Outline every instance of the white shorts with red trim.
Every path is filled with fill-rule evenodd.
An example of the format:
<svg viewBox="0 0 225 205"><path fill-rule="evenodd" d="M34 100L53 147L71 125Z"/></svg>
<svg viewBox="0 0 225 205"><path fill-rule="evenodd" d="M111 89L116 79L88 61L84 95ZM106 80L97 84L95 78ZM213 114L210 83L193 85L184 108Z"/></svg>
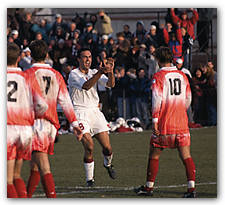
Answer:
<svg viewBox="0 0 225 205"><path fill-rule="evenodd" d="M183 134L178 134L166 135L162 135L158 136L152 135L151 138L150 144L154 146L154 147L161 148L176 148L186 146L190 146L190 133L185 133Z"/></svg>
<svg viewBox="0 0 225 205"><path fill-rule="evenodd" d="M7 160L20 159L30 160L31 159L32 143L32 138L34 133L33 131L33 127L31 126L27 126L11 125L7 125Z"/></svg>
<svg viewBox="0 0 225 205"><path fill-rule="evenodd" d="M32 143L32 151L38 151L46 153L52 155L54 154L54 143L57 131L57 130L53 124L52 125L50 121L43 119L37 119L34 124L35 134Z"/></svg>
<svg viewBox="0 0 225 205"><path fill-rule="evenodd" d="M94 108L92 109L76 109L75 112L77 119L79 123L79 127L80 127L83 133L83 134L88 133L90 133L92 137L93 136L99 133L104 132L106 131L107 133L110 129L109 128L109 124L106 120L103 114L99 109L100 108Z"/></svg>

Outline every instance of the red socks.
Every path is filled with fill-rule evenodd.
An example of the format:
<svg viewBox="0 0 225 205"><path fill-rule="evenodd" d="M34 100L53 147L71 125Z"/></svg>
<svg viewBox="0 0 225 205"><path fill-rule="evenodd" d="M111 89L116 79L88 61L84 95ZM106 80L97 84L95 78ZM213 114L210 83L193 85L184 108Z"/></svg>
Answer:
<svg viewBox="0 0 225 205"><path fill-rule="evenodd" d="M24 179L18 178L16 179L14 179L13 184L14 182L14 186L17 192L18 196L18 198L27 198L27 193L26 186L23 180Z"/></svg>
<svg viewBox="0 0 225 205"><path fill-rule="evenodd" d="M30 198L31 198L39 183L40 179L40 175L39 171L35 171L31 170L30 176L28 181L27 188L27 197Z"/></svg>
<svg viewBox="0 0 225 205"><path fill-rule="evenodd" d="M195 165L191 157L184 160L184 164L186 169L186 173L188 184L188 192L191 192L195 190L195 174L196 170L195 169ZM158 172L159 164L159 160L157 159L149 159L147 171L147 183L146 183L149 188L153 188L154 183Z"/></svg>
<svg viewBox="0 0 225 205"><path fill-rule="evenodd" d="M7 184L7 198L18 198L17 192L15 188L14 184Z"/></svg>
<svg viewBox="0 0 225 205"><path fill-rule="evenodd" d="M184 160L184 164L186 169L186 173L188 184L188 192L191 192L195 190L195 174L196 170L195 169L195 165L191 157L189 158L188 158Z"/></svg>
<svg viewBox="0 0 225 205"><path fill-rule="evenodd" d="M47 197L48 198L56 198L55 185L53 177L51 173L47 173L49 174L45 174L41 179L44 190Z"/></svg>
<svg viewBox="0 0 225 205"><path fill-rule="evenodd" d="M157 175L159 166L159 160L157 159L149 159L147 171L147 182L155 182L155 179Z"/></svg>
<svg viewBox="0 0 225 205"><path fill-rule="evenodd" d="M28 191L27 197L30 198L31 198L35 190L39 183L40 179L41 178L41 181L43 186L44 191L48 199L49 198L56 198L55 185L53 177L51 173L45 174L42 178L40 175L39 171L31 171L31 175L30 175L27 187L27 193Z"/></svg>
<svg viewBox="0 0 225 205"><path fill-rule="evenodd" d="M189 158L188 158L184 160L184 164L186 169L187 180L190 181L195 181L195 174L196 170L195 169L195 165L191 157Z"/></svg>

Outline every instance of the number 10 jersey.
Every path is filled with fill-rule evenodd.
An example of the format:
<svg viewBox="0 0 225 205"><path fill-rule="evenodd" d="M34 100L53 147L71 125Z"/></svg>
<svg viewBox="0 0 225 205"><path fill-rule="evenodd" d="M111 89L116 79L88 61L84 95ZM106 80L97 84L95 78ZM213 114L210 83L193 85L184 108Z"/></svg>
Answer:
<svg viewBox="0 0 225 205"><path fill-rule="evenodd" d="M158 122L159 130L161 135L180 134L189 133L187 112L187 108L190 106L191 100L191 91L189 83L187 78L184 73L180 71L175 67L163 67L153 76L152 83L152 122Z"/></svg>

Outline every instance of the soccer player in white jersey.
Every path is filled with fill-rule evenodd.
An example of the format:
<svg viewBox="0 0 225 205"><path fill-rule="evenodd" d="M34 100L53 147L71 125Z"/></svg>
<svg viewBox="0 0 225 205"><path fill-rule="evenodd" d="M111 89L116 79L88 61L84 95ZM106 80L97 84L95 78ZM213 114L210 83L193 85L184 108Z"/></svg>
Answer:
<svg viewBox="0 0 225 205"><path fill-rule="evenodd" d="M27 198L27 193L25 184L23 180L20 175L21 169L22 169L23 159L30 160L31 158L32 145L33 127L35 116L41 117L44 113L47 110L48 106L43 97L38 83L34 78L34 76L29 76L24 73L21 69L17 67L20 57L20 50L18 46L13 43L7 44L7 198Z"/></svg>
<svg viewBox="0 0 225 205"><path fill-rule="evenodd" d="M155 55L159 65L160 69L157 73L155 73L152 79L152 123L153 135L151 136L149 158L147 170L147 174L146 185L139 188L136 191L138 195L153 195L154 182L158 172L160 154L164 148L177 148L180 157L185 167L188 187L187 191L184 195L184 198L195 198L195 166L190 153L190 134L188 124L187 110L191 102L191 92L188 80L185 74L174 66L172 67L173 55L169 48L165 47L161 47L156 50Z"/></svg>
<svg viewBox="0 0 225 205"><path fill-rule="evenodd" d="M28 192L28 197L31 197L35 189L39 182L40 178L46 195L49 198L55 198L56 196L54 179L50 169L50 164L48 158L48 154L53 155L54 153L54 142L57 131L60 127L57 112L57 103L59 103L63 110L68 120L72 126L74 133L79 141L82 139L82 132L79 126L74 112L72 103L68 92L67 87L61 74L47 64L45 64L45 60L48 52L48 47L46 43L42 40L36 40L31 43L29 47L31 51L31 55L34 63L31 68L25 71L29 75L34 74L37 80L42 91L43 96L48 104L48 109L42 118L36 119L34 124L36 133L33 139L32 146L32 155L31 174L29 179L27 188Z"/></svg>
<svg viewBox="0 0 225 205"><path fill-rule="evenodd" d="M92 61L92 55L90 49L82 48L78 53L79 68L73 69L70 73L68 81L69 89L70 94L76 115L81 129L83 133L82 143L84 148L84 166L86 174L86 178L87 186L92 187L94 184L94 163L93 154L94 144L92 136L96 138L102 147L102 151L104 156L104 166L107 170L109 175L112 179L116 179L116 174L114 169L112 163L113 154L108 132L109 130L108 123L99 108L99 98L97 92L97 82L104 86L109 87L114 87L115 81L113 70L114 66L114 59L109 59L105 62L105 66L100 66L98 70L96 69L90 69Z"/></svg>

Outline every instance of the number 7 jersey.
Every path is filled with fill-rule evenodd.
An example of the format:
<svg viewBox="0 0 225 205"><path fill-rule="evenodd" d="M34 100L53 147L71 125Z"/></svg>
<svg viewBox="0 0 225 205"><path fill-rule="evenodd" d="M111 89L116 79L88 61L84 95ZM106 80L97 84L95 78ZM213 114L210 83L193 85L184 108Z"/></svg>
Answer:
<svg viewBox="0 0 225 205"><path fill-rule="evenodd" d="M43 95L48 105L48 109L45 114L42 118L49 120L58 130L60 127L57 112L57 104L60 104L69 122L74 126L75 126L76 117L73 108L72 104L66 85L62 76L59 72L52 68L47 64L42 64L34 63L31 68L25 71L29 74L30 73L34 73L41 89Z"/></svg>
<svg viewBox="0 0 225 205"><path fill-rule="evenodd" d="M187 108L190 106L191 100L191 91L189 83L187 78L185 74L177 69L176 67L163 67L158 72L154 74L152 81L152 121L158 123L159 130L161 135L174 134L189 133L187 112Z"/></svg>

